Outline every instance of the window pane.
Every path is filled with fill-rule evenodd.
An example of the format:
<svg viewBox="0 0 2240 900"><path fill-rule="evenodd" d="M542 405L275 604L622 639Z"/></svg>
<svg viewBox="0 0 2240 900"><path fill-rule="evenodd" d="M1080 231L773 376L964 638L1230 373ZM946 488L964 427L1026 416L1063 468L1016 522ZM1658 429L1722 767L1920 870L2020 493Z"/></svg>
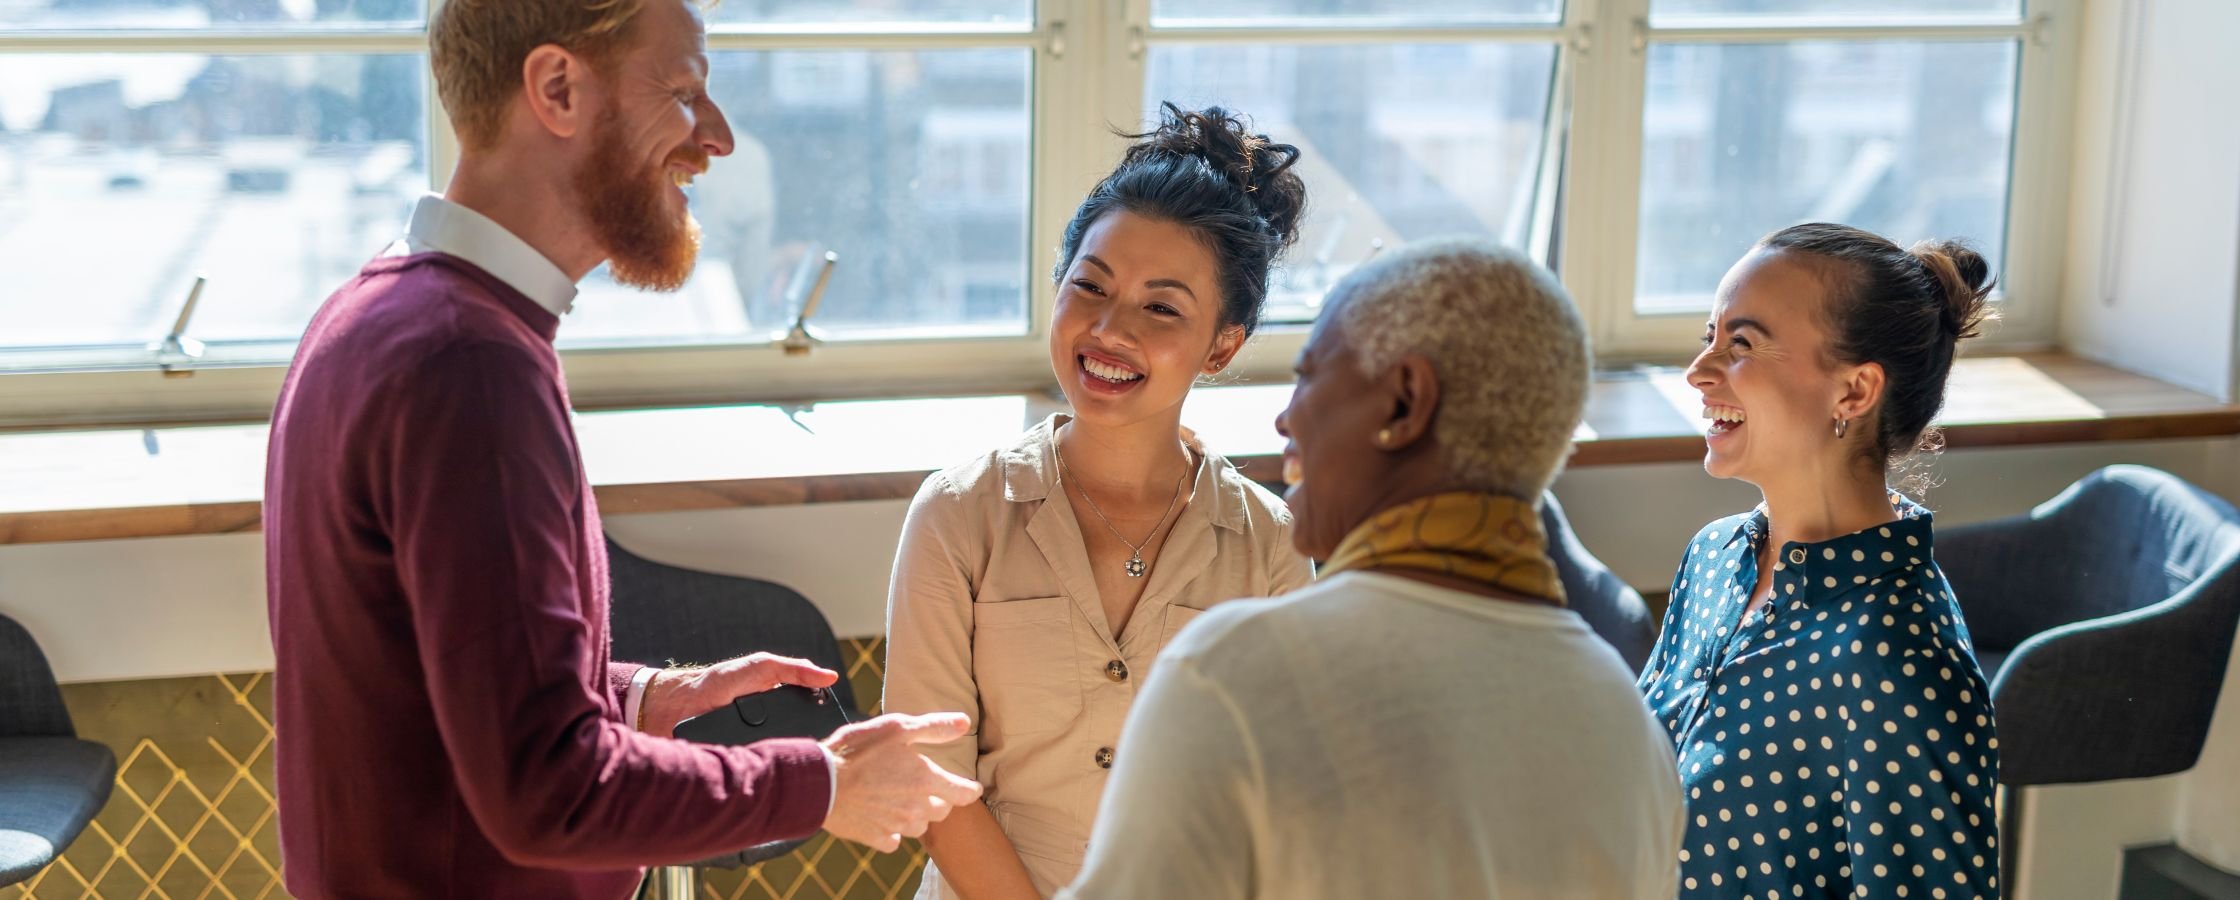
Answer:
<svg viewBox="0 0 2240 900"><path fill-rule="evenodd" d="M1032 0L725 0L707 13L713 24L944 24L1029 27L1032 23Z"/></svg>
<svg viewBox="0 0 2240 900"><path fill-rule="evenodd" d="M1644 314L1706 311L1722 274L1756 240L1772 230L1805 221L1834 221L1869 229L1903 243L1931 237L1962 237L1973 241L1997 270L2004 240L2014 113L2017 46L2012 42L1818 42L1758 45L1659 44L1650 51L1645 117L1636 306Z"/></svg>
<svg viewBox="0 0 2240 900"><path fill-rule="evenodd" d="M426 0L10 0L0 3L0 28L77 30L94 29L164 29L235 28L277 26L374 24L384 26L415 25L422 21Z"/></svg>
<svg viewBox="0 0 2240 900"><path fill-rule="evenodd" d="M0 295L0 346L121 345L122 361L167 331L197 271L211 278L189 333L204 340L295 340L313 307L399 232L412 199L427 188L423 74L427 64L420 56L212 56L150 54L0 56L0 270L9 280Z"/></svg>
<svg viewBox="0 0 2240 900"><path fill-rule="evenodd" d="M1529 241L1555 57L1554 46L1522 44L1156 46L1150 58L1146 96L1154 121L1159 100L1173 100L1189 109L1217 103L1250 115L1258 129L1301 148L1304 154L1296 169L1307 185L1309 215L1298 243L1271 285L1269 320L1311 320L1327 287L1377 248L1433 235L1477 234L1518 246Z"/></svg>
<svg viewBox="0 0 2240 900"><path fill-rule="evenodd" d="M692 281L676 294L645 293L614 285L602 267L583 281L581 299L559 334L566 345L762 340L789 325L801 287L814 280L814 268L800 263L834 251L840 258L813 323L839 337L1023 333L1028 325L1027 242L1030 50L999 49L927 52L727 52L712 55L711 93L730 118L738 148L694 183L692 205L704 231L701 257Z"/></svg>
<svg viewBox="0 0 2240 900"><path fill-rule="evenodd" d="M1200 0L1152 0L1152 16L1155 26L1184 26L1218 24L1282 24L1299 20L1390 21L1404 23L1435 22L1472 24L1553 23L1561 19L1562 0L1226 0L1217 4Z"/></svg>
<svg viewBox="0 0 2240 900"><path fill-rule="evenodd" d="M2023 0L1652 0L1652 20L1657 24L1681 24L1669 20L1699 18L1835 19L1846 22L1873 21L1930 21L1958 18L1976 20L1989 17L2019 19Z"/></svg>

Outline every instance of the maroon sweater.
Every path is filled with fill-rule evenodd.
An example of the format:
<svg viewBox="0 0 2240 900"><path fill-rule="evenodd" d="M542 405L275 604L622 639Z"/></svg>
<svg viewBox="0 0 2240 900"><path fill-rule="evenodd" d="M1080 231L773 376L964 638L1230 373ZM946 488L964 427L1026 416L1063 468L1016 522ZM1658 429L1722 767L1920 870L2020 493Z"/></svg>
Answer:
<svg viewBox="0 0 2240 900"><path fill-rule="evenodd" d="M559 320L517 291L461 259L435 253L375 260L326 302L309 327L277 403L269 451L265 512L269 620L278 664L275 689L279 823L286 888L297 897L624 898L646 865L692 860L816 831L832 791L826 761L814 741L773 741L742 748L702 746L635 733L621 718L622 694L638 666L609 663L608 570L599 518L579 457L553 338Z"/></svg>

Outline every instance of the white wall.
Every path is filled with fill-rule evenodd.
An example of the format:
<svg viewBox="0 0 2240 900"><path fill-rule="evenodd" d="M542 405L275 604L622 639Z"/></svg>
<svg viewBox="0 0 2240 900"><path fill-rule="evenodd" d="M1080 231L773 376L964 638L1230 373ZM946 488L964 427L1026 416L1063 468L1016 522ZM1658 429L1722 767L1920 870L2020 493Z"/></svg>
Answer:
<svg viewBox="0 0 2240 900"><path fill-rule="evenodd" d="M0 546L0 612L18 621L35 636L61 681L96 681L269 670L273 665L263 600L264 581L262 537L253 534L182 537L146 540Z"/></svg>
<svg viewBox="0 0 2240 900"><path fill-rule="evenodd" d="M2071 351L2230 400L2240 391L2234 364L2240 333L2234 305L2240 301L2240 113L2240 58L2230 41L2240 30L2240 4L2227 0L2090 0L2081 9L2080 103L2076 119L2069 264L2063 290L2062 338Z"/></svg>
<svg viewBox="0 0 2240 900"><path fill-rule="evenodd" d="M829 504L810 506L680 512L611 517L604 521L610 535L627 549L657 561L693 568L751 576L784 583L807 596L824 611L838 636L851 637L878 635L885 632L884 613L890 569L908 502L897 500Z"/></svg>
<svg viewBox="0 0 2240 900"><path fill-rule="evenodd" d="M2176 837L2180 844L2201 858L2230 871L2240 872L2240 646L2236 646L2228 667L2227 688L2222 692L2202 758L2193 770L2179 776Z"/></svg>

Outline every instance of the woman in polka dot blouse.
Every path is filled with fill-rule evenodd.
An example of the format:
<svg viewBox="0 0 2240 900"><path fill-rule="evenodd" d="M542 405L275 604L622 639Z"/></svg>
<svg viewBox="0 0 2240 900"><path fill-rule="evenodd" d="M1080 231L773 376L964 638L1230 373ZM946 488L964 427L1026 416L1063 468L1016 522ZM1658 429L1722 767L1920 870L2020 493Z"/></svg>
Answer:
<svg viewBox="0 0 2240 900"><path fill-rule="evenodd" d="M1692 541L1674 581L1663 632L1639 686L1675 742L1689 812L1680 863L1683 898L1808 897L1996 898L1999 887L1994 805L1998 752L1988 688L1952 593L1933 559L1930 513L1887 488L1888 464L1917 450L1940 404L1957 341L1973 335L1985 315L1988 267L1980 256L1955 243L1922 244L1909 251L1857 228L1813 223L1785 229L1762 240L1724 278L1702 352L1686 373L1711 421L1705 469L1758 486L1764 501L1755 511L1712 522Z"/></svg>

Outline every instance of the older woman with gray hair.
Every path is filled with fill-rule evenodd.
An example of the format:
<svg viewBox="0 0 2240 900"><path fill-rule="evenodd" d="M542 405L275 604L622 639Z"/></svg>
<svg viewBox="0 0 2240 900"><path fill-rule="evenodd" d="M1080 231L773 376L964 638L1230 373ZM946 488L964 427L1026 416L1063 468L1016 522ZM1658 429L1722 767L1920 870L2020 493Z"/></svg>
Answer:
<svg viewBox="0 0 2240 900"><path fill-rule="evenodd" d="M1325 562L1319 582L1282 597L1226 603L1200 617L1170 644L1130 715L1082 875L1062 896L1078 898L1673 897L1684 812L1670 745L1635 693L1631 671L1565 603L1534 507L1560 468L1582 413L1590 370L1583 324L1562 289L1546 271L1518 253L1466 240L1416 244L1362 266L1335 288L1298 361L1296 394L1276 425L1291 441L1284 458L1297 549Z"/></svg>

